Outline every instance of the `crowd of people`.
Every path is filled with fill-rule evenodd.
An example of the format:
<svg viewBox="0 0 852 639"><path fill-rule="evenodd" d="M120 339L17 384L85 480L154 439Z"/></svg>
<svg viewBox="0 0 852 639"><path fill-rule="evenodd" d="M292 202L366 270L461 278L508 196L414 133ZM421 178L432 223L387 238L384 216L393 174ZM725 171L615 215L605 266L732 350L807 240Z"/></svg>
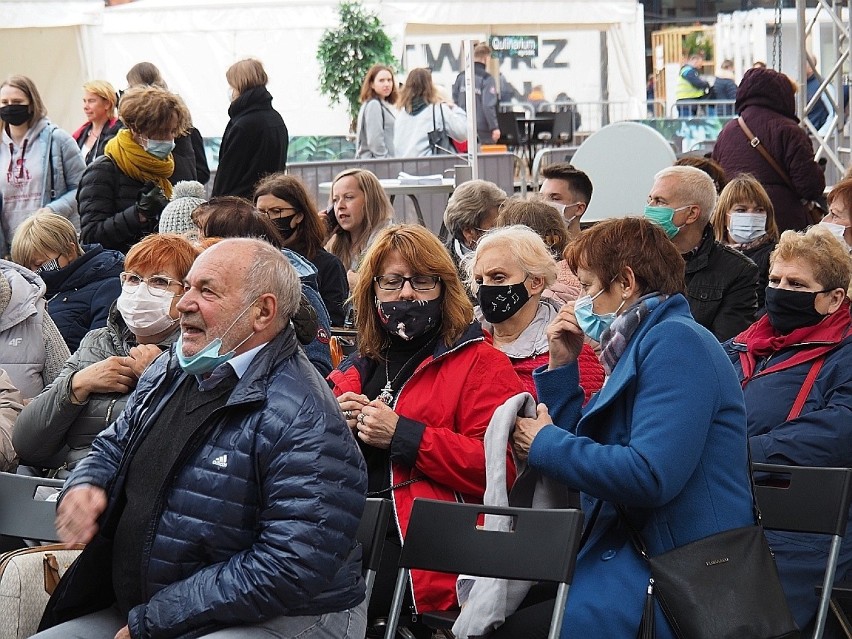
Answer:
<svg viewBox="0 0 852 639"><path fill-rule="evenodd" d="M537 414L516 417L503 456L508 489L520 468L529 468L577 495L587 519L561 636L635 637L644 617L649 570L627 531L638 530L652 556L754 521L749 462L850 467L852 319L848 292L852 283L852 177L832 187L824 220L812 220L800 200L816 198L825 183L792 122L792 84L772 69L750 69L737 90L737 108L773 152L785 149L792 185L748 149L747 137L725 129L715 159L683 160L655 175L642 214L581 225L596 188L587 174L566 162L544 166L540 189L528 198L512 197L490 181L472 180L456 187L444 211L445 239L423 226L395 223L392 203L372 171L350 167L334 177L327 205L315 202L302 180L284 172L289 133L272 103L261 62L243 59L226 73L233 103L209 200L189 110L149 62L134 66L121 97L103 81L84 85L85 123L72 137L51 124L33 82L19 75L0 83L1 160L10 166L0 188L4 259L0 260L0 470L64 479L57 506L57 529L63 541L86 546L50 598L38 638L270 637L341 638L381 637L415 498L482 503L489 479L484 436L497 410L528 392ZM365 78L357 124L359 157L429 154L436 124L452 139L462 136L464 113L438 95L427 72L412 71L399 91L391 68L377 64ZM798 533L768 534L790 609L805 632L814 623L819 577L829 543ZM407 636L432 637L419 613L460 608L455 575L414 570L405 594ZM356 533L367 496L390 499L394 508L372 594L367 600ZM534 588L490 637L546 637L556 589ZM333 331L349 319L355 327L356 349L339 363L331 358ZM852 544L844 545L836 578L852 572ZM657 637L676 635L657 604ZM478 137L500 136L484 117ZM484 100L492 85L478 73Z"/></svg>

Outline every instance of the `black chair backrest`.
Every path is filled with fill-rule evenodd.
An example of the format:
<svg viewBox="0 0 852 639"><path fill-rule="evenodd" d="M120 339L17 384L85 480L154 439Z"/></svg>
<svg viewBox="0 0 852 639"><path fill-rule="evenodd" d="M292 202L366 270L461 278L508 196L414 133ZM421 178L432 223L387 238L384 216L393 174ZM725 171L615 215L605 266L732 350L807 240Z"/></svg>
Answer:
<svg viewBox="0 0 852 639"><path fill-rule="evenodd" d="M571 583L583 522L583 512L571 509L548 510L517 508L505 508L421 499L415 499L399 562L400 567L423 569L451 573L462 573L486 577ZM511 532L486 530L476 525L482 513L510 516L514 519Z"/></svg>
<svg viewBox="0 0 852 639"><path fill-rule="evenodd" d="M510 112L498 112L497 116L498 124L501 134L500 142L512 146L522 144L521 136L517 116L524 117L523 113L517 114Z"/></svg>
<svg viewBox="0 0 852 639"><path fill-rule="evenodd" d="M37 488L43 486L62 488L63 480L57 479L50 479L0 472L0 535L4 535L43 541L60 541L55 526L56 501L35 500L34 495Z"/></svg>
<svg viewBox="0 0 852 639"><path fill-rule="evenodd" d="M788 466L758 463L753 463L752 467L755 480L755 494L765 528L785 531L845 535L852 496L852 468L840 468Z"/></svg>
<svg viewBox="0 0 852 639"><path fill-rule="evenodd" d="M571 139L573 136L575 131L574 122L574 113L571 111L559 111L554 114L554 119L552 127L552 132L553 138L557 139L563 136L567 139Z"/></svg>
<svg viewBox="0 0 852 639"><path fill-rule="evenodd" d="M357 539L362 546L362 565L364 570L378 570L384 541L392 508L390 500L375 498L367 498L365 508L356 535Z"/></svg>

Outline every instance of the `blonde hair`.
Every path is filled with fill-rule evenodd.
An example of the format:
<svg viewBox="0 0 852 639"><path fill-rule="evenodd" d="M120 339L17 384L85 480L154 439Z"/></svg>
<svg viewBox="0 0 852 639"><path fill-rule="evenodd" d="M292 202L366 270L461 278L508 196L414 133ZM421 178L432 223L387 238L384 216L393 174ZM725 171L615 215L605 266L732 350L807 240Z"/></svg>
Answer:
<svg viewBox="0 0 852 639"><path fill-rule="evenodd" d="M360 271L361 275L352 294L352 299L356 314L355 323L359 341L359 352L366 357L377 359L383 358L382 352L388 341L388 335L379 322L373 278L381 273L379 269L390 254L395 252L419 274L439 276L440 280L442 305L441 335L446 346L450 347L460 338L473 320L473 309L449 253L434 234L421 225L393 225L381 231L365 255Z"/></svg>
<svg viewBox="0 0 852 639"><path fill-rule="evenodd" d="M525 225L515 224L490 230L481 237L473 254L463 262L467 285L472 294L476 295L480 285L475 279L474 271L478 259L486 250L493 249L501 251L506 260L511 259L528 275L542 278L547 288L556 281L557 267L555 259L541 237L534 231Z"/></svg>
<svg viewBox="0 0 852 639"><path fill-rule="evenodd" d="M268 82L268 77L261 62L253 58L248 58L239 61L230 66L226 72L226 79L229 85L238 95L249 89L260 86L266 86Z"/></svg>
<svg viewBox="0 0 852 639"><path fill-rule="evenodd" d="M852 259L847 248L825 226L815 225L802 232L788 230L782 233L775 249L770 256L770 270L778 258L786 261L800 260L810 265L817 281L825 290L832 290L838 288L848 289L852 278Z"/></svg>
<svg viewBox="0 0 852 639"><path fill-rule="evenodd" d="M335 184L343 178L351 176L355 178L359 189L364 195L364 222L365 227L360 237L365 243L375 230L379 228L393 217L393 206L376 176L368 170L355 168L342 171L333 180L328 202L332 202ZM354 246L351 233L337 226L326 245L326 249L340 259L346 268L350 267L362 247Z"/></svg>
<svg viewBox="0 0 852 639"><path fill-rule="evenodd" d="M117 101L117 95L115 89L109 82L101 80L95 80L84 83L82 87L85 92L91 93L105 100L109 103L109 118L115 117L115 112Z"/></svg>
<svg viewBox="0 0 852 639"><path fill-rule="evenodd" d="M55 252L72 260L83 255L83 249L78 243L76 230L71 222L61 215L50 212L42 212L30 216L20 224L12 239L11 246L11 256L13 261L27 268L33 263L36 255L44 257Z"/></svg>

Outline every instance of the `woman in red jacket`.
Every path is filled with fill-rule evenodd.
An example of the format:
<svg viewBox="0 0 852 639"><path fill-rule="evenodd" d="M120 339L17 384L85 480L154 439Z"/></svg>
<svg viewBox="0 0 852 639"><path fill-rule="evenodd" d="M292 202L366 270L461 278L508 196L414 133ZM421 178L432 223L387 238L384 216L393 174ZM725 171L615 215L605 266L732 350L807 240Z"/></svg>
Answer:
<svg viewBox="0 0 852 639"><path fill-rule="evenodd" d="M492 334L494 345L509 357L526 390L537 398L533 375L534 369L547 365L549 358L549 345L545 329L556 317L562 302L557 298L544 298L543 293L556 282L557 270L556 261L540 236L525 225L514 225L491 230L482 237L468 265L468 286L479 302L475 312L483 327ZM602 387L605 375L603 368L589 345L584 344L579 356L580 380L585 396L584 403Z"/></svg>
<svg viewBox="0 0 852 639"><path fill-rule="evenodd" d="M365 255L353 296L360 349L328 376L345 418L360 442L368 466L369 494L393 499L396 522L391 526L370 604L369 619L388 615L401 540L407 529L413 500L418 497L481 503L485 487L484 433L496 408L523 388L507 357L492 346L478 323L473 320L473 311L450 255L433 234L420 225L394 225L381 231ZM412 604L416 612L457 608L454 575L420 571L412 571ZM514 481L514 468L507 450L508 481Z"/></svg>

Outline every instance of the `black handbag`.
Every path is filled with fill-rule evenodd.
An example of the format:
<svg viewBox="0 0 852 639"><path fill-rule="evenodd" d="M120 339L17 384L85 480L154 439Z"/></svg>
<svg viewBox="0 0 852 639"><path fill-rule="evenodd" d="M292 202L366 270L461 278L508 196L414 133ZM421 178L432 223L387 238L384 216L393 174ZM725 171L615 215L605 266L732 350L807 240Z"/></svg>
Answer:
<svg viewBox="0 0 852 639"><path fill-rule="evenodd" d="M658 600L665 616L679 639L797 639L800 634L783 592L772 552L765 538L754 494L753 479L749 471L753 507L758 524L724 531L684 545L650 558L639 533L631 524L622 505L617 507L635 548L649 563L651 570L643 616L639 631L639 639L655 638L654 617L654 596Z"/></svg>
<svg viewBox="0 0 852 639"><path fill-rule="evenodd" d="M431 152L434 155L451 153L451 143L450 138L446 130L443 109L441 105L437 105L440 109L441 117L441 128L437 129L436 114L435 116L436 105L433 104L432 109L433 130L428 132L428 139Z"/></svg>

